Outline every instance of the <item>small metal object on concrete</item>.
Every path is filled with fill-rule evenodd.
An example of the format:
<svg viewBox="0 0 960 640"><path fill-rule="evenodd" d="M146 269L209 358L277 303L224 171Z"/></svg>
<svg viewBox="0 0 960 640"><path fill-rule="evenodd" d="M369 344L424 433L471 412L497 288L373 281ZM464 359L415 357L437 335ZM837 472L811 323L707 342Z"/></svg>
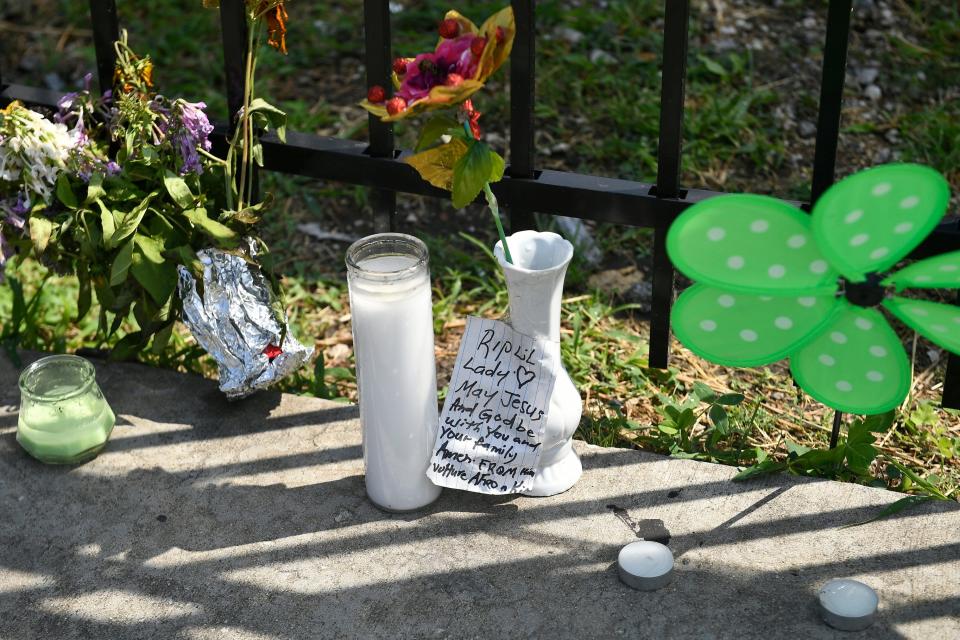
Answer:
<svg viewBox="0 0 960 640"><path fill-rule="evenodd" d="M819 602L821 613L825 622L836 629L847 631L857 631L865 629L873 623L879 600L875 591L864 583L850 579L835 579L825 584L819 591Z"/></svg>
<svg viewBox="0 0 960 640"><path fill-rule="evenodd" d="M668 584L672 578L674 561L672 552L668 547L658 542L644 540L630 543L623 547L618 556L618 567L620 579L629 586L637 590L650 591L658 589Z"/></svg>

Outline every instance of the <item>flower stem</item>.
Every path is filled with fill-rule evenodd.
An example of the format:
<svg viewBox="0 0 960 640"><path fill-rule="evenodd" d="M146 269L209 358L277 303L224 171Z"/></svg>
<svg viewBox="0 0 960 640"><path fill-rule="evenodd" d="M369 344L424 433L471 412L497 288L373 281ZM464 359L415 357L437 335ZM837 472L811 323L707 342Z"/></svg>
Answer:
<svg viewBox="0 0 960 640"><path fill-rule="evenodd" d="M238 211L243 209L249 159L251 149L248 140L250 121L249 109L251 97L251 80L253 63L255 27L257 23L255 19L248 25L247 54L244 83L243 109L242 122L238 124L242 130L242 141L240 165L240 178L238 192L239 196Z"/></svg>
<svg viewBox="0 0 960 640"><path fill-rule="evenodd" d="M226 165L227 161L205 150L201 147L198 147L198 152L210 160L217 163L217 164Z"/></svg>
<svg viewBox="0 0 960 640"><path fill-rule="evenodd" d="M499 207L498 202L490 186L488 181L483 187L487 202L495 222L503 249L505 258L508 263L513 264L513 260L509 248L504 231L499 213Z"/></svg>

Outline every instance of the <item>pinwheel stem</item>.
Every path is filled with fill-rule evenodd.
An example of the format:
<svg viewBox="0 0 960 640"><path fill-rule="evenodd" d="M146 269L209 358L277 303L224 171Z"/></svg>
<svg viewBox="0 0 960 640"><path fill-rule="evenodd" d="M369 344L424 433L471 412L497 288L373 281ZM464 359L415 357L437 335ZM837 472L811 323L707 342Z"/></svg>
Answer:
<svg viewBox="0 0 960 640"><path fill-rule="evenodd" d="M840 427L843 421L843 413L837 410L834 415L833 427L831 433L830 446L831 450L837 446L838 442Z"/></svg>

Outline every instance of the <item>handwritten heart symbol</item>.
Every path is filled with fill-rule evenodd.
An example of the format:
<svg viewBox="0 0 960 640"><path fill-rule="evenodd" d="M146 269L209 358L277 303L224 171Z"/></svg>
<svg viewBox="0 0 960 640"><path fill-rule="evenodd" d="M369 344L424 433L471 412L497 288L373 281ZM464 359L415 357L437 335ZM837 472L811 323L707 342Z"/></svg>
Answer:
<svg viewBox="0 0 960 640"><path fill-rule="evenodd" d="M535 379L536 375L534 371L526 369L522 364L516 371L516 376L518 383L518 390L523 388L527 384L531 382Z"/></svg>

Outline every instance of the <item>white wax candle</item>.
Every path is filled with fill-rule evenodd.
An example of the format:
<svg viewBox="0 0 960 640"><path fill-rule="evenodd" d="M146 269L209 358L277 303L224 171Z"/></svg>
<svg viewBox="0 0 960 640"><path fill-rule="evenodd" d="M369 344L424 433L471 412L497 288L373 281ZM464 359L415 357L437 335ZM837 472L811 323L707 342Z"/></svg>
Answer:
<svg viewBox="0 0 960 640"><path fill-rule="evenodd" d="M430 503L438 497L440 489L425 476L438 426L437 396L432 318L431 289L428 270L424 269L411 277L382 282L359 277L351 278L350 293L361 416L367 493L373 502L386 509L400 511L415 509ZM397 272L415 266L418 259L405 255L385 255L361 260L358 265L364 272L385 273Z"/></svg>
<svg viewBox="0 0 960 640"><path fill-rule="evenodd" d="M837 579L829 582L822 587L819 592L819 602L824 619L829 625L842 630L859 630L867 628L872 622L878 606L879 599L875 591L864 583L850 579Z"/></svg>
<svg viewBox="0 0 960 640"><path fill-rule="evenodd" d="M631 587L640 590L654 590L666 585L671 580L674 561L672 551L666 546L657 542L644 540L633 542L623 547L618 555L618 567L621 580Z"/></svg>

